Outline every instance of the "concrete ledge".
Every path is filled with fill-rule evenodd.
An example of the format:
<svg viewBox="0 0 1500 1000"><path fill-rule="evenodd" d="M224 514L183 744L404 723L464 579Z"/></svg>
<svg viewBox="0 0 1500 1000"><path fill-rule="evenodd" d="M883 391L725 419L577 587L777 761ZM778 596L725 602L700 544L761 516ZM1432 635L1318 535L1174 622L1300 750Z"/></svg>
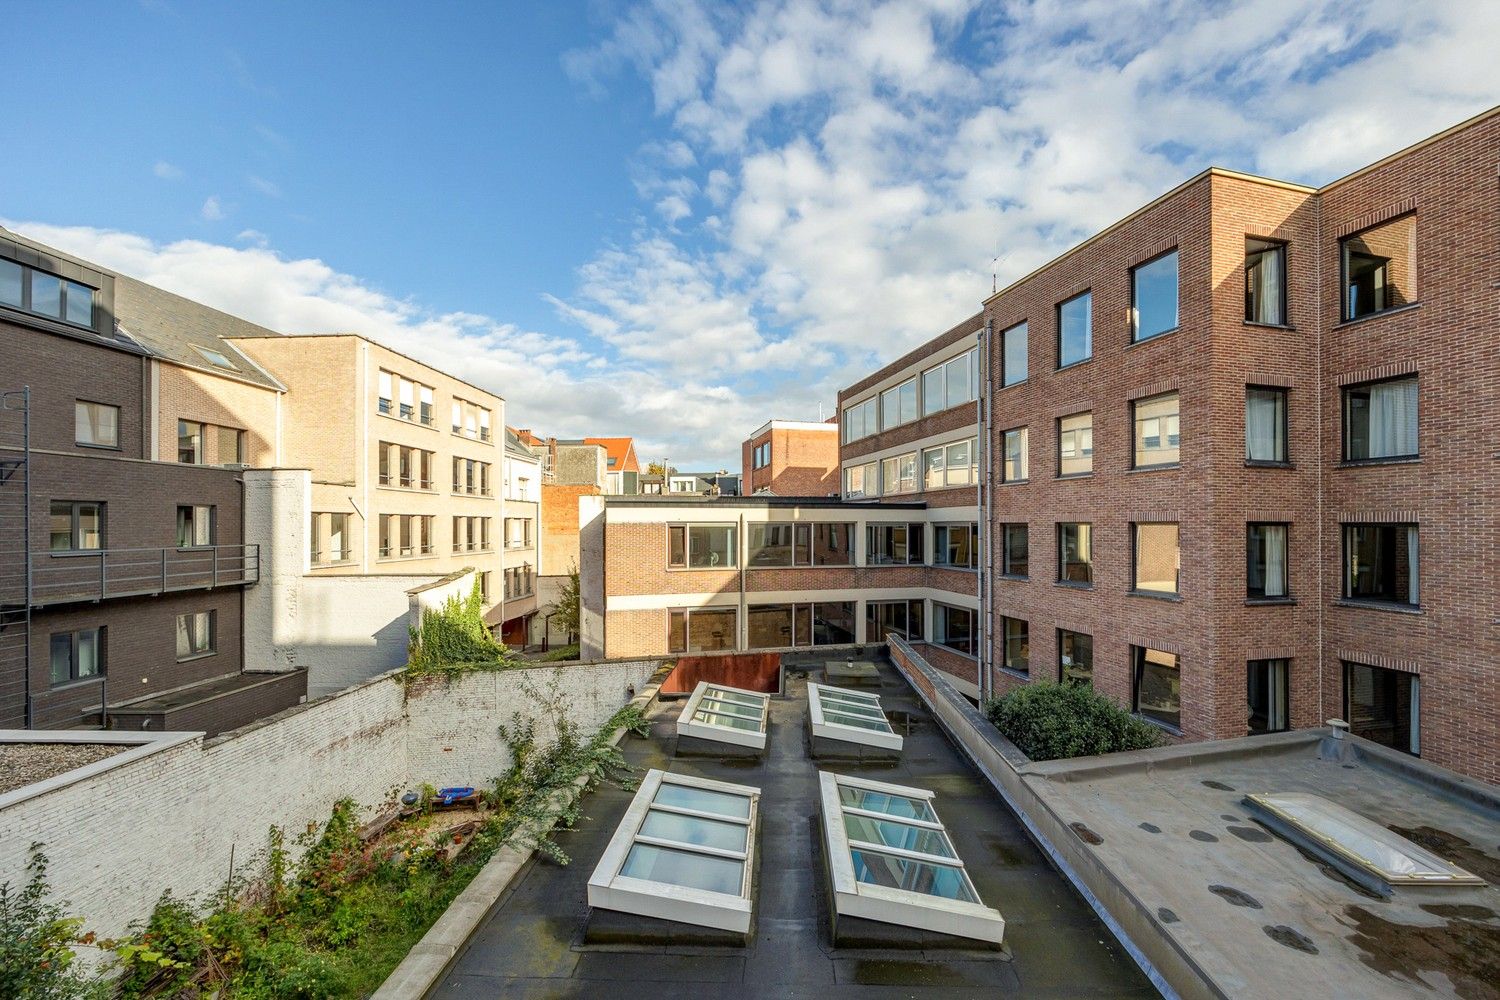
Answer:
<svg viewBox="0 0 1500 1000"><path fill-rule="evenodd" d="M467 943L535 853L535 849L506 846L499 849L450 905L372 996L370 1000L421 1000L429 995L465 948ZM549 815L553 817L549 822L518 830L516 838L523 840L550 831L562 811L581 794L591 776L585 775L576 780L569 789L553 794ZM627 703L643 709L655 696L661 682L657 680L647 685ZM617 746L627 730L621 726L610 735L609 744Z"/></svg>
<svg viewBox="0 0 1500 1000"><path fill-rule="evenodd" d="M134 762L142 758L205 737L202 732L162 732L151 734L135 732L73 730L0 730L0 743L25 744L122 745L130 748L107 758L29 784L0 795L0 810Z"/></svg>

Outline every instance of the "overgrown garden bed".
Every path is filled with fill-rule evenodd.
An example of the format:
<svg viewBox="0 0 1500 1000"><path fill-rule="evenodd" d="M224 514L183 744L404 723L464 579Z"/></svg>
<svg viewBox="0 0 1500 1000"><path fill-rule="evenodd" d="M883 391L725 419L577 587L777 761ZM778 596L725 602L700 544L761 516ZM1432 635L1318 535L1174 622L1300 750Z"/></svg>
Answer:
<svg viewBox="0 0 1500 1000"><path fill-rule="evenodd" d="M1151 748L1163 744L1162 734L1155 727L1123 710L1107 697L1085 685L1038 682L1019 687L985 704L984 713L1000 732L1032 760L1038 761Z"/></svg>

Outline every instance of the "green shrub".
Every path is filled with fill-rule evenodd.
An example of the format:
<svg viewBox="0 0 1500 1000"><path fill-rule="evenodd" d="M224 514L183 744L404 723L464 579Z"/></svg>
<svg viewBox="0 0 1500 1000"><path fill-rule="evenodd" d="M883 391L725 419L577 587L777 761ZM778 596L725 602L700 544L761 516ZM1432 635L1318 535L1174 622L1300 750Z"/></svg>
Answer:
<svg viewBox="0 0 1500 1000"><path fill-rule="evenodd" d="M15 889L9 882L0 885L0 996L44 1000L81 1000L102 995L103 985L74 970L75 944L92 940L91 936L79 936L81 920L67 917L62 905L51 901L47 878L47 860L39 844L33 844L27 868L27 883Z"/></svg>
<svg viewBox="0 0 1500 1000"><path fill-rule="evenodd" d="M539 658L545 662L571 661L579 659L580 653L580 645L575 643L547 652Z"/></svg>
<svg viewBox="0 0 1500 1000"><path fill-rule="evenodd" d="M408 672L414 674L453 673L484 669L491 670L508 669L520 661L508 647L495 640L484 620L481 587L477 578L470 593L465 597L454 596L447 599L439 609L424 611L420 626L411 629L410 638Z"/></svg>
<svg viewBox="0 0 1500 1000"><path fill-rule="evenodd" d="M1001 733L1033 760L1050 760L1157 747L1163 742L1160 732L1150 724L1126 712L1089 686L1040 682L1027 684L985 704L985 714Z"/></svg>

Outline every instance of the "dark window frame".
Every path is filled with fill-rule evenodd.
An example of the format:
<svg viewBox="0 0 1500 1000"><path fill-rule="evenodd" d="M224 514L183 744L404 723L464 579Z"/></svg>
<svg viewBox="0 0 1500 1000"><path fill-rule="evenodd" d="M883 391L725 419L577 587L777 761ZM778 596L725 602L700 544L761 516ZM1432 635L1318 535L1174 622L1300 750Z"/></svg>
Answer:
<svg viewBox="0 0 1500 1000"><path fill-rule="evenodd" d="M1340 386L1340 427L1342 435L1340 457L1343 463L1360 463L1405 462L1421 459L1421 399L1422 385L1419 373L1412 372ZM1416 384L1416 417L1415 452L1389 455L1356 457L1351 454L1351 394L1377 386L1408 381ZM1366 436L1366 450L1369 451L1369 433L1367 429ZM1370 415L1367 408L1366 417L1367 422Z"/></svg>
<svg viewBox="0 0 1500 1000"><path fill-rule="evenodd" d="M1089 589L1093 588L1092 533L1092 522L1070 522L1056 522L1057 582L1081 589ZM1066 538L1067 528L1088 527L1088 560L1075 560L1075 563L1081 562L1087 569L1087 578L1079 579L1069 575L1068 568L1069 564L1066 558ZM1075 540L1075 551L1079 545Z"/></svg>
<svg viewBox="0 0 1500 1000"><path fill-rule="evenodd" d="M1056 630L1058 679L1058 683L1086 684L1092 688L1093 670L1093 635L1059 627ZM1073 636L1073 646L1076 660L1079 638L1085 639L1088 653L1087 673L1088 677L1086 681L1068 677L1067 668L1072 665L1063 663L1064 635Z"/></svg>
<svg viewBox="0 0 1500 1000"><path fill-rule="evenodd" d="M1182 541L1181 522L1151 521L1131 521L1130 525L1131 555L1131 593L1143 595L1176 598L1181 598L1181 563ZM1171 591L1144 589L1139 586L1140 527L1145 526L1160 526L1169 525L1177 529L1177 560L1175 588Z"/></svg>
<svg viewBox="0 0 1500 1000"><path fill-rule="evenodd" d="M1003 522L1000 527L1001 555L1001 571L999 575L1003 578L1019 580L1029 579L1029 522ZM1012 539L1013 529L1020 529L1026 540L1026 547L1024 571L1019 573L1012 570L1013 555L1012 548Z"/></svg>
<svg viewBox="0 0 1500 1000"><path fill-rule="evenodd" d="M100 625L49 634L48 651L48 672L49 688L56 689L102 680L107 674L107 638L108 626ZM78 673L80 637L87 633L94 633L97 655L96 671L92 674L82 675ZM60 680L56 678L53 669L52 654L58 639L66 637L69 641L69 675L67 679Z"/></svg>
<svg viewBox="0 0 1500 1000"><path fill-rule="evenodd" d="M1056 303L1054 310L1054 316L1056 331L1056 348L1057 370L1067 369L1092 359L1094 355L1092 332L1092 289L1088 288ZM1065 307L1086 296L1089 300L1086 316L1087 320L1087 349L1083 356L1070 361L1064 360L1063 351L1064 336L1063 311Z"/></svg>
<svg viewBox="0 0 1500 1000"><path fill-rule="evenodd" d="M1291 571L1290 553L1291 545L1291 523L1282 521L1246 521L1246 596L1248 600L1267 601L1293 601L1292 589L1290 585ZM1284 529L1283 572L1283 594L1269 595L1264 592L1264 572L1262 573L1263 581L1259 593L1251 584L1257 554L1254 547L1255 529L1267 527L1280 527Z"/></svg>
<svg viewBox="0 0 1500 1000"><path fill-rule="evenodd" d="M1182 663L1180 654L1151 647L1132 644L1130 647L1132 659L1131 710L1133 715L1176 734L1182 734L1181 718L1183 709L1181 687L1182 677ZM1141 709L1141 690L1148 662L1146 653L1153 652L1173 657L1174 666L1170 668L1155 663L1162 670L1172 669L1176 671L1177 685L1177 704L1176 711L1177 719L1176 723L1151 715Z"/></svg>
<svg viewBox="0 0 1500 1000"><path fill-rule="evenodd" d="M1246 234L1245 274L1246 278L1246 289L1245 322L1255 325L1276 328L1293 328L1289 311L1290 305L1289 290L1290 242L1282 239ZM1249 288L1250 258L1252 252L1248 246L1251 241L1269 245L1265 248L1253 252L1258 255L1273 252L1279 253L1281 260L1281 280L1279 289L1280 301L1281 322L1275 323L1256 319L1251 316L1251 300Z"/></svg>
<svg viewBox="0 0 1500 1000"><path fill-rule="evenodd" d="M1290 679L1291 659L1286 657L1248 660L1246 664L1247 735L1261 735L1288 731L1292 728L1290 722ZM1263 728L1256 728L1255 722L1257 715L1251 694L1254 683L1254 675L1258 668L1266 671L1265 687L1269 707L1265 715L1266 722ZM1279 664L1282 676L1279 688L1280 706L1270 704L1270 698L1277 693L1277 686L1270 679ZM1272 722L1279 707L1281 726L1274 726Z"/></svg>
<svg viewBox="0 0 1500 1000"><path fill-rule="evenodd" d="M93 555L102 553L108 549L108 523L107 514L108 504L104 501L82 501L63 499L55 499L49 502L49 552L54 555L65 555L78 554ZM53 508L67 504L70 509L70 547L66 549L52 549L51 544L50 517L55 515ZM84 547L81 543L82 539L81 516L80 508L85 507L97 507L99 544L97 547Z"/></svg>
<svg viewBox="0 0 1500 1000"><path fill-rule="evenodd" d="M1000 621L1001 647L1001 668L1014 675L1030 677L1029 667L1030 657L1029 641L1030 637L1028 620L1003 614ZM1024 654L1013 654L1012 643L1018 643L1024 650ZM1012 625L1020 625L1016 632L1012 635ZM1021 661L1021 666L1016 665L1016 661Z"/></svg>
<svg viewBox="0 0 1500 1000"><path fill-rule="evenodd" d="M1408 609L1420 609L1422 605L1421 531L1420 522L1342 522L1341 526L1341 599L1348 601ZM1377 529L1409 531L1416 528L1417 559L1416 582L1417 600L1393 598L1354 593L1354 569L1351 559L1353 553L1351 547L1355 533L1361 530ZM1390 555L1391 571L1398 572L1394 564L1397 554L1395 542L1394 538ZM1408 596L1411 589L1411 581L1408 581ZM1382 552L1382 564L1386 561ZM1408 547L1411 538L1408 533Z"/></svg>
<svg viewBox="0 0 1500 1000"><path fill-rule="evenodd" d="M1417 252L1417 211L1409 211L1381 220L1338 239L1339 257L1339 315L1341 323L1349 323L1408 308L1420 302L1419 292L1407 301L1356 314L1351 307L1349 291L1350 263L1351 252L1360 256L1381 260L1379 267L1387 267L1393 258L1364 253L1350 250L1350 243L1374 231L1408 219L1412 220L1412 233L1408 250L1410 254L1409 267L1412 288L1415 292L1419 284Z"/></svg>
<svg viewBox="0 0 1500 1000"><path fill-rule="evenodd" d="M1355 734L1416 757L1421 758L1421 676L1417 673L1390 669L1355 661L1341 659L1343 719L1350 724L1351 730ZM1372 671L1372 681L1384 679L1388 674L1392 677L1405 677L1408 685L1407 702L1409 715L1406 724L1409 729L1407 743L1405 748L1389 743L1384 743L1370 735L1368 729L1362 734L1358 728L1358 720L1353 719L1352 692L1352 676L1354 667Z"/></svg>
<svg viewBox="0 0 1500 1000"><path fill-rule="evenodd" d="M1182 411L1181 390L1171 389L1162 392L1136 398L1129 400L1131 437L1130 460L1131 470L1167 469L1181 466L1182 437L1181 433ZM1177 458L1162 461L1142 464L1137 461L1137 452L1143 450L1137 442L1144 439L1139 437L1139 423L1136 412L1141 405L1163 399L1169 396L1176 397L1177 403L1176 416L1178 424L1177 439ZM1164 431L1157 436L1159 440L1168 436ZM1156 418L1164 421L1165 416Z"/></svg>
<svg viewBox="0 0 1500 1000"><path fill-rule="evenodd" d="M1130 301L1130 344L1142 343L1173 332L1181 327L1181 259L1178 246L1174 246L1147 259L1141 261L1129 268L1131 296ZM1177 256L1176 283L1175 323L1170 327L1142 336L1140 330L1137 275L1142 270L1169 256Z"/></svg>
<svg viewBox="0 0 1500 1000"><path fill-rule="evenodd" d="M1084 478L1092 475L1095 454L1092 442L1092 434L1094 427L1093 415L1094 411L1090 409L1060 416L1054 420L1055 452L1055 477L1061 479ZM1078 433L1076 429L1065 432L1062 426L1063 421L1076 419L1083 416L1089 416L1090 447L1087 458L1089 465L1087 470L1067 472L1063 469L1062 441L1064 433Z"/></svg>
<svg viewBox="0 0 1500 1000"><path fill-rule="evenodd" d="M1291 464L1290 445L1290 398L1291 392L1289 387L1250 383L1246 383L1245 425L1245 460L1249 465L1275 467L1284 467ZM1249 409L1251 392L1267 392L1279 394L1282 399L1280 437L1283 455L1279 458L1269 459L1253 458L1250 454L1250 416ZM1179 423L1180 421L1180 398L1179 400Z"/></svg>

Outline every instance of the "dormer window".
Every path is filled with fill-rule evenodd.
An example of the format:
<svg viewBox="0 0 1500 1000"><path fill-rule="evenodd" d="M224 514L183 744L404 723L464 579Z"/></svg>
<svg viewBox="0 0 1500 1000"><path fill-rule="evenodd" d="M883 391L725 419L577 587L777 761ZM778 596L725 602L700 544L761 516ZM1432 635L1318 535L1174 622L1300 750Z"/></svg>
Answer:
<svg viewBox="0 0 1500 1000"><path fill-rule="evenodd" d="M93 329L95 288L0 257L0 304L79 327Z"/></svg>

